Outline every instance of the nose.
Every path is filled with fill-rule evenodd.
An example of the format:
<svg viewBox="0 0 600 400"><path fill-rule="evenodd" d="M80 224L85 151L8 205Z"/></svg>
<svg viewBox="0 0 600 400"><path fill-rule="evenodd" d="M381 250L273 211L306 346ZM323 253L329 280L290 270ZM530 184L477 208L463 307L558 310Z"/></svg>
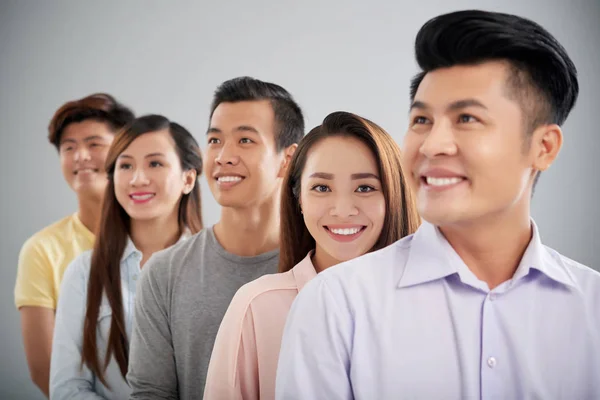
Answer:
<svg viewBox="0 0 600 400"><path fill-rule="evenodd" d="M131 177L130 185L135 187L140 186L148 185L149 184L149 180L144 170L144 168L138 168L133 171L132 179Z"/></svg>
<svg viewBox="0 0 600 400"><path fill-rule="evenodd" d="M455 140L455 136L451 124L447 121L442 120L433 124L431 130L426 135L419 149L421 154L428 158L432 158L445 155L449 156L457 154L457 148Z"/></svg>
<svg viewBox="0 0 600 400"><path fill-rule="evenodd" d="M341 218L346 218L352 216L358 215L358 209L356 206L353 195L342 194L338 194L334 199L330 213L333 216Z"/></svg>
<svg viewBox="0 0 600 400"><path fill-rule="evenodd" d="M222 166L227 164L232 165L237 165L239 162L239 157L235 148L234 143L230 142L225 142L221 147L215 159L216 163Z"/></svg>
<svg viewBox="0 0 600 400"><path fill-rule="evenodd" d="M78 162L83 161L89 161L91 158L90 152L86 146L78 146L75 151L74 158L74 160Z"/></svg>

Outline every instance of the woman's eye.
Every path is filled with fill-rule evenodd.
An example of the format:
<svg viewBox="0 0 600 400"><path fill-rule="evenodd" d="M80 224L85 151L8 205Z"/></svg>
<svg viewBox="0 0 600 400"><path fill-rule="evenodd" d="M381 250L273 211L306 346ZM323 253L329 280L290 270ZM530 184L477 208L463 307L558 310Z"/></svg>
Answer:
<svg viewBox="0 0 600 400"><path fill-rule="evenodd" d="M329 188L327 186L323 185L317 185L313 186L312 190L323 193L329 191Z"/></svg>
<svg viewBox="0 0 600 400"><path fill-rule="evenodd" d="M358 192L363 193L368 193L375 190L373 187L366 185L362 185L357 188L357 190Z"/></svg>

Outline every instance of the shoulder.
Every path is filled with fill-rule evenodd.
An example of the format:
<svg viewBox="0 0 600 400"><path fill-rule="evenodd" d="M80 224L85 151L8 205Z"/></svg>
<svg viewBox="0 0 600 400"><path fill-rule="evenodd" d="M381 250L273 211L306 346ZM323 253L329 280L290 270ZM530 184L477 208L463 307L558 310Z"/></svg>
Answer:
<svg viewBox="0 0 600 400"><path fill-rule="evenodd" d="M237 291L231 303L231 307L239 310L245 312L247 308L260 299L261 301L272 296L275 301L282 291L292 291L297 292L298 288L291 270L284 273L270 274L264 275L259 278L244 285Z"/></svg>
<svg viewBox="0 0 600 400"><path fill-rule="evenodd" d="M71 221L72 216L68 216L51 224L40 230L27 239L23 245L21 252L24 253L32 251L38 251L49 245L60 243L63 239L66 230Z"/></svg>
<svg viewBox="0 0 600 400"><path fill-rule="evenodd" d="M566 273L574 285L581 291L585 293L592 292L597 293L598 299L600 301L600 272L567 257L561 254L557 251L547 246L544 246L545 254L553 263L555 265Z"/></svg>
<svg viewBox="0 0 600 400"><path fill-rule="evenodd" d="M206 230L201 231L183 240L168 248L155 252L143 266L138 285L142 293L152 288L159 289L165 295L171 291L174 283L186 266L195 265L203 258L203 254L206 250Z"/></svg>
<svg viewBox="0 0 600 400"><path fill-rule="evenodd" d="M72 282L76 280L79 281L83 280L87 281L89 277L91 265L92 254L92 250L88 250L81 253L72 260L67 267L63 276L63 282Z"/></svg>
<svg viewBox="0 0 600 400"><path fill-rule="evenodd" d="M188 261L193 258L197 258L198 253L204 252L203 246L206 234L205 229L184 240L182 240L174 245L165 249L155 252L150 258L144 268L147 274L158 275L167 275L173 271L181 268Z"/></svg>

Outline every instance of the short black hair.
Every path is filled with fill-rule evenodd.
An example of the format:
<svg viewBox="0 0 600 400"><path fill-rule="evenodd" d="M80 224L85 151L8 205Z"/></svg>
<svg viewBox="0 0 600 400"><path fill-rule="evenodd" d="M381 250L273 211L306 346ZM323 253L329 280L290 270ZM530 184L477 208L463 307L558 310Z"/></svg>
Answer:
<svg viewBox="0 0 600 400"><path fill-rule="evenodd" d="M441 15L427 21L418 32L415 43L415 54L417 62L422 71L412 81L410 89L411 102L413 101L421 81L427 73L442 68L460 65L474 65L490 61L507 61L510 66L510 75L507 82L510 95L520 103L524 114L527 132L530 133L541 124L553 124L562 125L575 105L579 91L576 67L561 44L544 28L531 20L510 14L477 10L466 10Z"/></svg>
<svg viewBox="0 0 600 400"><path fill-rule="evenodd" d="M269 100L273 108L275 117L276 127L275 137L276 149L280 151L291 145L299 142L304 135L305 130L303 113L301 109L287 90L276 84L259 80L251 77L243 76L226 81L217 88L214 94L210 112L210 119L219 104L226 102L252 101Z"/></svg>

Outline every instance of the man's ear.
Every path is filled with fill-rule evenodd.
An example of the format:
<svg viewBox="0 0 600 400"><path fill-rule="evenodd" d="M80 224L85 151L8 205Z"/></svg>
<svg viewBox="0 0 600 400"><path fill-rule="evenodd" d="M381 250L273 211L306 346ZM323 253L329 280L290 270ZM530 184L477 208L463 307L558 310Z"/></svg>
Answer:
<svg viewBox="0 0 600 400"><path fill-rule="evenodd" d="M544 125L535 130L532 135L530 147L530 154L532 154L533 160L533 169L541 172L547 170L557 157L562 146L563 140L562 130L557 124L550 124L548 125Z"/></svg>
<svg viewBox="0 0 600 400"><path fill-rule="evenodd" d="M284 152L284 158L278 174L278 177L282 178L285 176L287 169L296 150L298 146L298 144L294 143L283 150Z"/></svg>

